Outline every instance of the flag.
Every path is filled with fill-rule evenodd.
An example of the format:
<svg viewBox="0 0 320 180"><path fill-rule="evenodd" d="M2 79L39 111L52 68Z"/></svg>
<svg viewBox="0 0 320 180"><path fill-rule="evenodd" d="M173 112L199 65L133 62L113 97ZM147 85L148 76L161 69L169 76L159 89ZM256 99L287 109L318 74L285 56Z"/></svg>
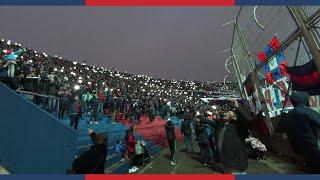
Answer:
<svg viewBox="0 0 320 180"><path fill-rule="evenodd" d="M269 44L269 45L273 50L273 52L277 51L280 47L280 43L279 39L275 36L274 36Z"/></svg>
<svg viewBox="0 0 320 180"><path fill-rule="evenodd" d="M267 56L264 51L261 51L260 53L259 51L258 58L260 61L261 63L262 61L262 63L266 61L267 57Z"/></svg>
<svg viewBox="0 0 320 180"><path fill-rule="evenodd" d="M252 73L250 73L247 77L243 84L245 86L246 90L248 96L251 96L253 94L254 90L254 86L252 77Z"/></svg>
<svg viewBox="0 0 320 180"><path fill-rule="evenodd" d="M312 60L307 63L303 65L300 66L288 67L287 70L290 77L290 81L292 82L292 86L293 90L298 91L306 91L311 95L319 95L320 93L320 73L318 72L313 60Z"/></svg>

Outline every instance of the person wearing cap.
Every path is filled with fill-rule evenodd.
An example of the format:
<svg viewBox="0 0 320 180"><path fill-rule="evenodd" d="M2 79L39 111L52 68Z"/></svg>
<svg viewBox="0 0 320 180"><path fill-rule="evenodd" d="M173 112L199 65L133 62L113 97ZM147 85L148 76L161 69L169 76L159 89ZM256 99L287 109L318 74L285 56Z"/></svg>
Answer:
<svg viewBox="0 0 320 180"><path fill-rule="evenodd" d="M88 129L88 133L90 136L93 144L90 148L90 149L86 151L73 161L72 165L72 169L71 172L77 174L104 174L105 165L107 153L107 137L106 135L101 133L98 134L93 131L94 130Z"/></svg>
<svg viewBox="0 0 320 180"><path fill-rule="evenodd" d="M2 51L6 54L5 55L3 59L5 63L5 66L3 66L8 68L7 74L8 72L8 77L14 77L15 71L15 67L17 59L18 55L19 56L23 53L23 49L19 48L17 51L9 50L4 50Z"/></svg>

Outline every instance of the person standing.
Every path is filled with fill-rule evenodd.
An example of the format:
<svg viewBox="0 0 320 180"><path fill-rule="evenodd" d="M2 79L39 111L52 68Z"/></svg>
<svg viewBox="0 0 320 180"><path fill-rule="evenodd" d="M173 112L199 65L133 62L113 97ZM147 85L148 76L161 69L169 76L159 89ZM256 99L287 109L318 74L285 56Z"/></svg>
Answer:
<svg viewBox="0 0 320 180"><path fill-rule="evenodd" d="M132 127L126 131L126 135L125 139L126 141L127 152L126 150L127 157L129 160L129 173L133 173L137 171L138 169L135 165L134 159L135 157L135 149L136 141L133 132L133 127Z"/></svg>
<svg viewBox="0 0 320 180"><path fill-rule="evenodd" d="M207 125L203 123L202 124L200 120L204 118L201 117L197 117L196 119L196 123L195 128L198 141L198 143L200 150L201 159L201 163L206 166L211 162L212 156L211 150L210 147L209 137L206 130L207 126Z"/></svg>
<svg viewBox="0 0 320 180"><path fill-rule="evenodd" d="M68 112L70 119L70 127L75 128L73 129L77 129L79 120L79 115L81 106L80 105L79 98L80 97L76 96L71 100L69 107Z"/></svg>
<svg viewBox="0 0 320 180"><path fill-rule="evenodd" d="M8 77L13 78L15 75L15 67L17 59L17 57L21 55L23 53L23 49L20 48L16 51L8 50L4 50L2 51L6 54L3 59L5 63L4 67L7 67L7 73Z"/></svg>
<svg viewBox="0 0 320 180"><path fill-rule="evenodd" d="M305 92L295 92L289 97L294 107L294 109L288 113L287 119L286 119L288 131L288 138L295 152L301 155L308 160L309 165L312 171L316 172L320 172L320 114L309 107L309 95Z"/></svg>
<svg viewBox="0 0 320 180"><path fill-rule="evenodd" d="M191 123L191 118L190 116L186 116L184 119L184 120L181 125L181 133L184 137L184 142L186 146L186 151L187 155L191 155L191 157L194 153L193 142L193 136L191 127L192 125L191 126L192 121Z"/></svg>
<svg viewBox="0 0 320 180"><path fill-rule="evenodd" d="M166 125L165 126L167 140L169 145L170 155L170 164L172 165L176 165L175 153L176 149L176 143L175 128L172 122L171 121L167 121Z"/></svg>

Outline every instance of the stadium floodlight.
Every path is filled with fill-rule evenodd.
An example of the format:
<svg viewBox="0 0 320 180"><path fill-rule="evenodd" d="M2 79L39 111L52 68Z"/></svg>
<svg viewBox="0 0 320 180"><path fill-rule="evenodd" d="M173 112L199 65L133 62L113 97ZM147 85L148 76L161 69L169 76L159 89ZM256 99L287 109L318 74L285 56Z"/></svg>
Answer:
<svg viewBox="0 0 320 180"><path fill-rule="evenodd" d="M79 85L75 85L74 88L74 90L79 90L80 88L80 86Z"/></svg>

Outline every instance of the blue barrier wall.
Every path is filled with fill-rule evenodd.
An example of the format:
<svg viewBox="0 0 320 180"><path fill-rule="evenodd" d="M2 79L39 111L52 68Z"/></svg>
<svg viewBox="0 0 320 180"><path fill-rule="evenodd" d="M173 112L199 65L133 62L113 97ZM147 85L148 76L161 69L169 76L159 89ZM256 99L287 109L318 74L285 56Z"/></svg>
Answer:
<svg viewBox="0 0 320 180"><path fill-rule="evenodd" d="M70 168L76 152L77 141L76 136L76 132L62 123L56 118L50 114L38 107L4 85L0 83L0 160L0 164L9 170L10 173L65 173L66 169Z"/></svg>

